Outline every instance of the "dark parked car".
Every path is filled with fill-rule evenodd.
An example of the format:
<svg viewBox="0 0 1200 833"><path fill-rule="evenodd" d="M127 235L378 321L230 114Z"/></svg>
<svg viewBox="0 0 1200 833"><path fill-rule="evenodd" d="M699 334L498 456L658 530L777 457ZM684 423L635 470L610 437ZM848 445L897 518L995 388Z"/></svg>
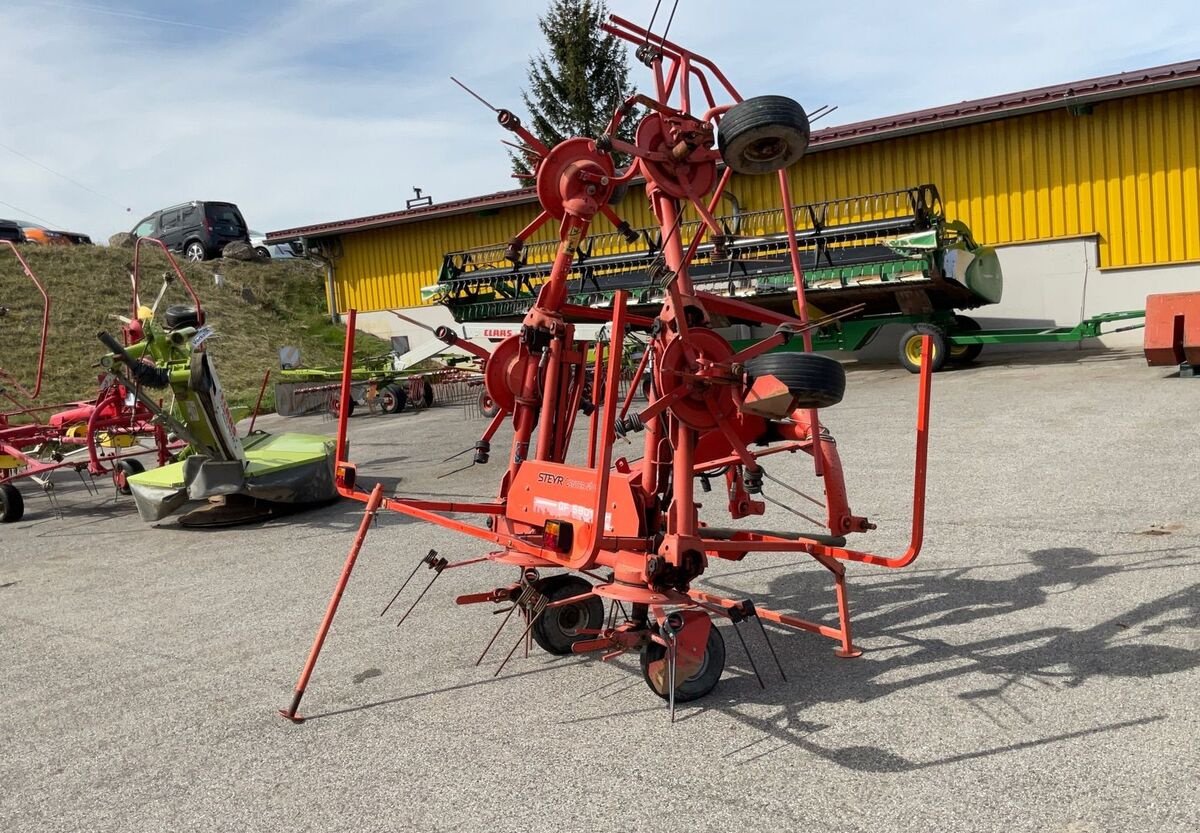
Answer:
<svg viewBox="0 0 1200 833"><path fill-rule="evenodd" d="M188 260L199 261L218 256L228 243L239 241L249 243L248 229L240 210L233 203L194 201L158 211L139 222L131 232L136 237L154 237L163 241L169 248L182 253Z"/></svg>
<svg viewBox="0 0 1200 833"><path fill-rule="evenodd" d="M19 224L10 220L0 219L0 241L10 241L16 243L24 242L24 237Z"/></svg>

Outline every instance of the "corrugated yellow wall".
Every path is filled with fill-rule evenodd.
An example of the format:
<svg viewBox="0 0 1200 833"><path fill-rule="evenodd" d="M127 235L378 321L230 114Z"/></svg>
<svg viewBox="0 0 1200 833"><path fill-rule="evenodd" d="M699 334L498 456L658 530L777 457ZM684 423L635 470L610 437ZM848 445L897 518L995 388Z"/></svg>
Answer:
<svg viewBox="0 0 1200 833"><path fill-rule="evenodd" d="M938 186L949 218L965 221L982 243L1003 244L1098 233L1101 267L1142 266L1200 260L1200 87L1102 102L1088 115L1073 115L1064 109L809 154L791 170L793 201L810 202L904 188L929 181ZM338 309L372 310L420 305L420 287L435 282L445 252L498 243L509 238L537 214L537 206L530 205L343 235L343 258L336 263ZM733 177L730 188L747 212L778 207L778 187L775 177ZM635 228L653 223L641 188L632 189L619 211ZM533 240L553 239L558 227L551 222ZM607 230L607 221L597 220L597 230Z"/></svg>

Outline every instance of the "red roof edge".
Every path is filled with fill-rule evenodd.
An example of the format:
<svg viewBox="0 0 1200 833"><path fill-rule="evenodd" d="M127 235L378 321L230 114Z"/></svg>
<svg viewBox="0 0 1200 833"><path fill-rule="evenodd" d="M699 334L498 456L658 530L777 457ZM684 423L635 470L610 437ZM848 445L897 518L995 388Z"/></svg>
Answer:
<svg viewBox="0 0 1200 833"><path fill-rule="evenodd" d="M811 144L821 149L874 141L899 135L943 129L960 124L999 119L1073 103L1086 103L1178 87L1200 85L1200 58L1166 65L986 98L827 128L813 133ZM535 188L509 190L417 208L268 232L267 241L271 243L305 237L321 237L343 232L360 231L486 209L524 204L536 200Z"/></svg>

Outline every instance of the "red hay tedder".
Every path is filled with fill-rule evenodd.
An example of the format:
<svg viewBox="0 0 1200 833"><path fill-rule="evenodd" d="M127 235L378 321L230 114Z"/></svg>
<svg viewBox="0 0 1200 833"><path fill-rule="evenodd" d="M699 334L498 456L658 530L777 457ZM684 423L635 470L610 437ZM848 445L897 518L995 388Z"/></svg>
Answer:
<svg viewBox="0 0 1200 833"><path fill-rule="evenodd" d="M572 138L548 149L507 110L497 110L499 122L535 156L540 215L511 240L508 257L520 264L525 241L547 222L557 222L561 241L553 268L521 330L484 357L486 391L501 408L475 446L475 462L488 462L491 437L510 419L514 435L496 501L474 503L385 497L379 484L368 492L357 483L355 465L346 460L346 385L342 391L337 470L340 492L368 506L289 707L280 713L297 722L299 704L374 514L381 506L470 536L494 548L481 557L449 562L432 551L417 563L434 573L417 602L443 571L491 560L516 567L514 583L457 598L457 604L501 603L522 614L526 629L505 660L531 639L553 654L597 652L605 659L638 650L646 683L671 706L709 694L722 675L726 650L716 620L727 620L744 647L738 623L762 619L836 640L838 657L857 657L848 611L844 561L901 569L915 560L922 544L931 379L927 336L918 387L916 456L910 546L893 558L848 547L846 537L875 527L850 509L836 441L818 421L818 409L840 402L847 379L838 361L809 351L768 352L795 337L811 349L810 333L820 322L808 321L786 169L802 157L809 140L809 120L798 103L778 95L744 99L711 61L615 15L603 30L636 45L638 57L653 73L655 96L634 95L619 108L599 139ZM704 236L718 248L731 240L711 214L734 173L776 176L787 224L799 319L771 313L739 301L694 291L687 269ZM629 227L609 205L613 192L640 177L662 233L661 257L651 270L668 294L654 319L630 315L622 292L605 311L565 303L567 270L597 214L628 235ZM742 599L721 598L692 587L712 558L739 561L752 552L795 553L813 559L834 576L837 623L810 622ZM824 488L824 516L819 533L723 527L701 518L694 484L723 476L733 519L762 515L765 508L762 458L784 452L807 453ZM653 382L647 407L631 413L633 392L618 396L620 361L606 361L631 327L649 331L651 342L633 379L640 379L650 356ZM714 316L756 321L775 328L774 334L738 352L710 326ZM611 338L591 344L575 340L573 321L609 321ZM583 464L566 463L577 414L590 420ZM613 458L615 440L642 433L640 459ZM618 127L643 107L634 144L617 139ZM692 240L680 239L681 218L688 207L702 222ZM350 366L356 314L349 312L346 358ZM633 158L627 170L616 171L614 152Z"/></svg>
<svg viewBox="0 0 1200 833"><path fill-rule="evenodd" d="M89 489L93 478L110 476L118 493L129 494L127 478L144 470L139 457L154 453L160 466L171 457L171 440L151 409L130 395L130 391L107 373L98 373L102 380L94 400L52 405L38 404L44 373L49 332L51 300L45 288L13 244L7 243L40 297L40 343L32 388L21 383L13 373L0 368L0 395L17 407L0 413L0 523L18 522L24 515L24 498L14 483L31 479L55 505L53 473L62 470L74 471ZM132 316L123 329L126 345L141 340L137 279L138 251L134 251Z"/></svg>

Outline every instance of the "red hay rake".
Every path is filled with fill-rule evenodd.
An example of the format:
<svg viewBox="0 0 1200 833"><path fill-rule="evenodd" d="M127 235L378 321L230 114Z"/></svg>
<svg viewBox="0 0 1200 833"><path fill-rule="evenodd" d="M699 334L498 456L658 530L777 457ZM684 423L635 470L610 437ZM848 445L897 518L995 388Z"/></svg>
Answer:
<svg viewBox="0 0 1200 833"><path fill-rule="evenodd" d="M42 307L38 358L32 390L24 386L10 373L0 369L0 396L16 407L0 413L0 523L18 522L24 515L24 498L14 483L27 479L37 484L60 516L52 475L61 470L74 471L88 490L96 493L92 478L110 476L118 493L129 494L127 478L145 469L138 458L154 452L160 466L169 459L173 445L153 412L130 395L130 390L105 372L94 400L42 406L36 402L41 390L47 352L51 300L44 287L15 246L6 241L38 293ZM137 283L139 249L135 249L133 273L133 316L124 330L126 345L141 338L141 325L138 320Z"/></svg>
<svg viewBox="0 0 1200 833"><path fill-rule="evenodd" d="M713 618L728 620L744 649L738 623L754 618L783 676L762 620L833 638L838 657L859 656L850 629L844 561L899 568L914 562L922 545L931 379L927 337L918 388L916 453L910 545L893 558L847 547L846 536L875 528L850 510L836 441L819 423L817 409L840 402L846 381L840 363L811 352L811 330L825 322L808 320L786 169L807 149L809 121L799 104L777 95L744 100L712 62L615 15L602 29L637 46L637 56L653 73L655 96L634 95L618 109L600 139L572 138L548 149L507 110L497 110L499 122L535 156L540 215L509 242L508 258L520 264L525 241L547 222L558 222L560 242L553 268L521 330L489 352L473 348L485 362L486 391L500 408L475 446L475 463L487 463L494 434L509 419L515 435L496 501L476 503L385 497L379 484L369 493L358 485L355 465L346 459L346 400L350 387L344 383L338 437L338 483L342 495L367 502L367 511L285 717L298 722L297 710L372 518L381 507L474 537L494 549L481 557L449 562L432 551L418 562L409 581L424 567L434 575L400 619L404 621L443 571L491 560L517 568L514 583L457 598L459 605L492 602L511 606L480 658L487 654L514 611L520 611L526 628L496 673L523 643L534 641L553 654L599 652L605 660L636 649L648 687L671 704L704 696L718 683L724 667L725 645ZM799 319L770 313L740 301L693 291L688 265L706 235L719 251L730 238L711 215L733 172L776 176L787 224ZM651 272L667 291L667 300L654 320L631 315L621 292L608 312L564 303L568 268L597 214L626 234L633 234L609 204L613 192L640 177L662 231L661 256ZM719 597L692 587L712 558L739 561L751 552L796 553L813 559L833 574L837 624L809 621L741 599ZM763 477L800 492L766 474L759 460L782 451L808 453L825 492L824 517L820 533L720 527L701 521L694 484L723 476L733 519L764 514ZM640 378L651 355L653 384L648 406L631 413L633 391L619 399L619 354L625 331L645 328L652 339L634 378ZM713 315L775 327L774 334L737 353L710 325ZM565 462L578 413L590 420L584 464ZM609 321L611 338L591 345L575 339L573 321ZM643 452L639 459L614 458L615 440L642 432ZM618 127L640 107L645 109L632 144L616 139ZM702 220L690 242L679 233L685 206ZM356 312L349 311L345 364L351 365ZM768 352L798 336L809 352ZM634 162L619 174L610 155L618 151ZM454 515L480 516L482 523L467 523ZM746 651L760 686L763 677ZM718 104L714 87L729 99Z"/></svg>

